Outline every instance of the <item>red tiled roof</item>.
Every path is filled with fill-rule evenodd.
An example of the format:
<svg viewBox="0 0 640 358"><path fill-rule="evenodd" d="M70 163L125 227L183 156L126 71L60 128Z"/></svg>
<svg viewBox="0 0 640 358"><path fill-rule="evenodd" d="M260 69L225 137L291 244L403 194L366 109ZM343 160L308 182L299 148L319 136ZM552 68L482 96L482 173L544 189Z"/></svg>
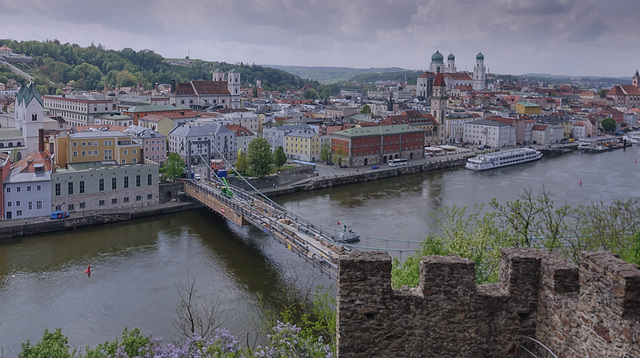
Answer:
<svg viewBox="0 0 640 358"><path fill-rule="evenodd" d="M172 94L177 95L190 95L194 96L199 95L230 95L228 88L227 82L225 81L199 80L201 81L191 81L187 83L177 83L175 90Z"/></svg>
<svg viewBox="0 0 640 358"><path fill-rule="evenodd" d="M11 164L11 169L16 169L20 168L20 173L34 173L34 163L43 164L44 168L44 171L51 171L51 166L52 164L50 159L51 155L47 152L40 152L36 151L27 155L27 156L15 163Z"/></svg>
<svg viewBox="0 0 640 358"><path fill-rule="evenodd" d="M427 72L423 72L419 77L420 78L428 78L429 76Z"/></svg>
<svg viewBox="0 0 640 358"><path fill-rule="evenodd" d="M438 73L435 78L433 85L434 86L442 86L442 87L446 86L443 73Z"/></svg>
<svg viewBox="0 0 640 358"><path fill-rule="evenodd" d="M455 80L466 80L470 81L473 79L466 73L445 73L444 76Z"/></svg>
<svg viewBox="0 0 640 358"><path fill-rule="evenodd" d="M538 124L537 124L532 127L532 130L545 131L547 127L546 125Z"/></svg>
<svg viewBox="0 0 640 358"><path fill-rule="evenodd" d="M227 128L235 132L237 137L240 136L250 136L254 133L240 125L235 124L233 125L226 125Z"/></svg>

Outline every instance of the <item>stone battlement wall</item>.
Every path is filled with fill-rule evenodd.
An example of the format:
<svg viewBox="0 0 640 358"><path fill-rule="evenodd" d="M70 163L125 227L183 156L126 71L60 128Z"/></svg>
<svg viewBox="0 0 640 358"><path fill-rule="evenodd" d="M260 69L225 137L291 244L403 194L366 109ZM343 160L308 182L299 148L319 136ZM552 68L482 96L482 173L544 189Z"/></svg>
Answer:
<svg viewBox="0 0 640 358"><path fill-rule="evenodd" d="M472 261L456 257L429 256L423 258L420 267L420 283L417 288L391 289L391 257L385 252L354 252L341 257L338 278L338 356L344 357L516 357L523 336L532 337L542 342L560 357L640 357L640 271L636 265L625 263L611 253L582 252L580 268L554 253L532 249L504 249L502 253L499 284L475 285L475 265Z"/></svg>

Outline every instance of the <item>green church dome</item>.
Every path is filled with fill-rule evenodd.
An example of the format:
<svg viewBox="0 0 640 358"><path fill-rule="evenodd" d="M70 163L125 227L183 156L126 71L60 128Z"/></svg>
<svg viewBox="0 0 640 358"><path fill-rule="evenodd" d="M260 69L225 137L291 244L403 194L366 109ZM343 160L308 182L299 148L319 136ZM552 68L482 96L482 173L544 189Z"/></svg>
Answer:
<svg viewBox="0 0 640 358"><path fill-rule="evenodd" d="M452 54L448 55L448 60L453 61L451 60L455 60L455 56L451 53Z"/></svg>
<svg viewBox="0 0 640 358"><path fill-rule="evenodd" d="M484 56L480 51L476 57L477 60L484 60Z"/></svg>
<svg viewBox="0 0 640 358"><path fill-rule="evenodd" d="M443 63L444 57L439 51L435 51L437 52L433 54L431 58L431 61L437 63Z"/></svg>

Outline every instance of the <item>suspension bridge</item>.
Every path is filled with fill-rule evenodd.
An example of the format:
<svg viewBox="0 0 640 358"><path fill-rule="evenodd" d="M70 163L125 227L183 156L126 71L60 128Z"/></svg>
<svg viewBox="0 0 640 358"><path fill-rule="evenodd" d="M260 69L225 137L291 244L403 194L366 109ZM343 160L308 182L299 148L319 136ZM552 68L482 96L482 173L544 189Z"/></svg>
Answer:
<svg viewBox="0 0 640 358"><path fill-rule="evenodd" d="M373 250L406 253L414 253L420 242L405 240L399 240L362 235L346 229L346 225L342 228L333 227L304 218L286 209L258 190L245 178L238 174L239 178L252 188L251 193L230 184L207 165L208 175L200 180L184 180L184 190L187 195L203 204L213 211L239 226L252 225L264 232L269 234L299 256L333 278L337 277L338 262L339 256L355 249L362 250ZM361 238L369 242L380 242L380 247L357 245ZM397 247L406 245L406 249L389 248L390 241ZM220 154L228 168L234 168L221 153ZM205 159L199 154L204 163L210 163L210 158ZM187 142L189 146L197 142ZM187 173L191 170L188 164ZM206 145L210 148L216 146Z"/></svg>

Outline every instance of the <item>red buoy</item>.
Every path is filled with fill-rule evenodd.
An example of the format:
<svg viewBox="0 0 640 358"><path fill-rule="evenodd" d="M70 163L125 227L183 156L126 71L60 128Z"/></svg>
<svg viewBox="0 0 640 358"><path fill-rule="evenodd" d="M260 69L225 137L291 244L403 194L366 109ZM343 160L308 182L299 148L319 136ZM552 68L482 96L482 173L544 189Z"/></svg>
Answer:
<svg viewBox="0 0 640 358"><path fill-rule="evenodd" d="M582 184L582 180L581 179L579 183L581 187Z"/></svg>
<svg viewBox="0 0 640 358"><path fill-rule="evenodd" d="M90 264L85 272L86 273L87 273L89 277L91 273L91 271Z"/></svg>

